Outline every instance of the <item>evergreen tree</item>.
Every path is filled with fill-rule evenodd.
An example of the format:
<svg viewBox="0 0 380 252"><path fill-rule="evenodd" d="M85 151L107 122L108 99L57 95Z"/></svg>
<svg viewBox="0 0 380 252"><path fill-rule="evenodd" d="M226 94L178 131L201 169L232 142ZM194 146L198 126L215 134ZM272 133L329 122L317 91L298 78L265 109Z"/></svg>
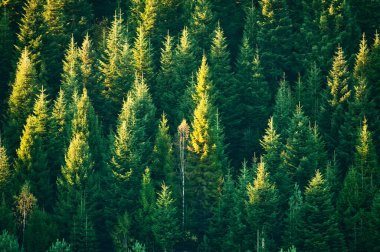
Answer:
<svg viewBox="0 0 380 252"><path fill-rule="evenodd" d="M300 228L301 238L303 241L300 245L300 249L303 251L345 251L346 249L344 243L343 237L338 227L338 224L335 217L335 210L331 202L331 195L326 185L326 182L319 171L318 169L313 177L310 181L306 189L304 203L301 212L302 220L303 220Z"/></svg>
<svg viewBox="0 0 380 252"><path fill-rule="evenodd" d="M125 212L125 213L118 217L117 223L116 224L112 233L112 237L113 241L116 251L123 251L127 250L130 238L131 221L129 216L127 212Z"/></svg>
<svg viewBox="0 0 380 252"><path fill-rule="evenodd" d="M114 186L114 193L118 196L113 196L116 201L115 208L119 210L131 209L132 211L136 209L135 203L138 198L138 192L140 187L139 182L140 178L143 173L143 168L149 164L152 151L152 142L151 138L154 134L155 126L154 120L155 110L148 88L143 79L136 78L134 85L123 105L121 112L118 119L118 124L114 141L111 147L111 159L110 164L115 181Z"/></svg>
<svg viewBox="0 0 380 252"><path fill-rule="evenodd" d="M285 221L286 228L284 234L283 239L283 243L288 247L294 244L298 247L301 242L299 238L301 236L300 229L302 222L302 218L301 213L303 205L303 199L301 191L297 183L294 186L294 190L292 195L289 199L289 209Z"/></svg>
<svg viewBox="0 0 380 252"><path fill-rule="evenodd" d="M45 60L46 64L46 75L48 84L47 89L50 93L54 95L58 92L59 88L59 77L61 73L61 63L64 56L64 50L65 45L69 42L69 38L66 33L66 29L64 13L64 4L63 0L50 0L45 2L42 15L44 20L44 26L46 30L46 33L43 38L43 46L41 50L42 55Z"/></svg>
<svg viewBox="0 0 380 252"><path fill-rule="evenodd" d="M251 247L256 247L257 250L273 250L276 244L275 243L278 237L278 229L279 221L277 220L278 210L278 190L274 184L269 180L269 174L266 170L264 162L260 162L257 167L256 176L253 183L249 183L247 186L248 201L246 202L248 223L248 236L251 237L251 241L255 241L257 237L256 233L260 237L260 241L263 240L258 247L251 243Z"/></svg>
<svg viewBox="0 0 380 252"><path fill-rule="evenodd" d="M189 22L189 26L190 32L194 39L196 51L196 58L200 58L202 54L202 51L207 51L209 50L212 32L215 28L215 24L214 15L212 9L212 3L208 0L196 0L194 4L193 11L191 15Z"/></svg>
<svg viewBox="0 0 380 252"><path fill-rule="evenodd" d="M322 80L321 71L314 61L307 70L305 76L304 86L304 90L301 94L300 98L300 102L304 110L306 115L308 115L312 122L315 122L319 117L319 113L321 104Z"/></svg>
<svg viewBox="0 0 380 252"><path fill-rule="evenodd" d="M10 187L12 186L11 181L12 183L13 176L10 164L10 161L8 157L7 152L2 142L0 136L0 195L8 195L10 192Z"/></svg>
<svg viewBox="0 0 380 252"><path fill-rule="evenodd" d="M277 93L275 97L275 104L273 110L273 118L276 123L275 125L278 132L285 137L287 136L286 128L287 129L288 128L290 121L291 116L294 110L294 102L292 92L288 82L286 81L284 76L284 78L280 81L279 86Z"/></svg>
<svg viewBox="0 0 380 252"><path fill-rule="evenodd" d="M104 102L102 113L104 118L103 120L106 127L110 127L114 122L116 120L117 114L121 107L123 99L125 98L131 86L133 78L132 53L130 46L127 40L126 28L125 27L121 15L115 15L112 23L107 35L106 45L105 50L99 64L101 75L100 79L103 84L103 89L102 94Z"/></svg>
<svg viewBox="0 0 380 252"><path fill-rule="evenodd" d="M23 126L28 116L33 110L34 96L36 93L38 84L36 71L34 65L34 63L31 59L31 57L27 49L25 49L22 54L17 65L15 80L12 85L11 90L11 94L8 101L7 126L5 130L5 134L6 136L8 149L10 153L14 153L18 145L19 141L19 137L21 134Z"/></svg>
<svg viewBox="0 0 380 252"><path fill-rule="evenodd" d="M161 191L158 193L158 197L156 201L156 205L152 221L153 221L152 230L157 242L158 242L164 251L171 250L174 246L180 235L179 225L177 217L177 210L170 188L163 183L161 187Z"/></svg>
<svg viewBox="0 0 380 252"><path fill-rule="evenodd" d="M58 200L56 210L57 218L59 221L59 230L61 235L68 237L70 227L70 223L68 221L73 219L79 206L85 201L89 192L89 182L90 178L93 174L93 168L94 164L87 138L83 133L78 132L71 139L65 158L65 163L61 169L61 176L58 177L57 185L58 189Z"/></svg>
<svg viewBox="0 0 380 252"><path fill-rule="evenodd" d="M143 242L149 246L147 247L153 247L153 242L154 237L152 228L155 208L155 202L156 202L153 182L152 182L149 168L146 168L142 176L141 189L140 193L139 206L136 213L136 222L137 226L135 229L136 237L140 240L145 241Z"/></svg>
<svg viewBox="0 0 380 252"><path fill-rule="evenodd" d="M65 21L67 25L67 29L69 34L73 34L74 38L78 41L82 39L91 29L92 22L94 18L92 4L87 0L64 0L64 5L63 12Z"/></svg>
<svg viewBox="0 0 380 252"><path fill-rule="evenodd" d="M32 212L28 225L25 231L25 249L28 251L46 251L51 243L57 236L57 228L55 224L51 215L42 210L37 209Z"/></svg>
<svg viewBox="0 0 380 252"><path fill-rule="evenodd" d="M51 245L51 246L47 252L71 252L71 246L63 239L62 241L58 240Z"/></svg>
<svg viewBox="0 0 380 252"><path fill-rule="evenodd" d="M219 184L221 179L223 168L226 168L225 156L223 158L223 141L220 137L220 129L213 105L212 84L209 79L208 74L208 68L205 55L197 75L197 84L193 96L196 106L193 115L192 128L189 145L190 150L189 161L190 166L188 170L188 185L189 203L194 212L191 217L193 230L197 226L196 233L199 238L202 238L205 233L208 222L211 215L212 208L215 207L218 191Z"/></svg>
<svg viewBox="0 0 380 252"><path fill-rule="evenodd" d="M23 184L25 181L30 180L31 191L37 198L41 206L47 209L51 209L53 203L52 186L50 179L50 173L47 162L48 138L48 130L49 118L48 101L44 89L42 89L40 94L37 99L33 109L33 113L28 117L24 128L19 147L17 150L17 157L15 167L20 184Z"/></svg>
<svg viewBox="0 0 380 252"><path fill-rule="evenodd" d="M347 68L347 65L342 48L338 47L337 51L334 57L332 68L327 79L327 87L324 93L323 102L321 109L320 120L319 120L322 131L324 135L329 153L332 153L338 144L338 140L335 136L339 135L339 127L343 124L344 114L347 110L348 100L351 95L350 85L351 83L350 75ZM340 161L340 157L337 155L338 161Z"/></svg>
<svg viewBox="0 0 380 252"><path fill-rule="evenodd" d="M139 78L144 78L152 88L154 86L152 82L154 81L154 77L153 61L153 57L151 48L143 26L137 27L137 34L134 43L133 51L134 67L135 72Z"/></svg>
<svg viewBox="0 0 380 252"><path fill-rule="evenodd" d="M71 98L74 93L81 91L80 72L80 65L78 53L78 49L76 44L74 41L74 37L72 37L69 46L66 50L65 57L63 63L63 69L61 87L65 94L67 98Z"/></svg>
<svg viewBox="0 0 380 252"><path fill-rule="evenodd" d="M173 152L172 139L169 133L168 121L164 113L161 118L160 124L156 136L155 143L153 151L152 160L152 178L155 184L155 188L159 187L159 183L163 183L165 180L168 185L174 186L175 173L174 166L174 159Z"/></svg>
<svg viewBox="0 0 380 252"><path fill-rule="evenodd" d="M308 118L304 114L300 106L298 106L291 119L288 131L288 136L284 151L282 154L283 158L283 166L292 182L297 182L301 189L305 187L308 180L310 180L315 172L320 167L325 167L326 163L326 157L321 140L316 130L310 127Z"/></svg>
<svg viewBox="0 0 380 252"><path fill-rule="evenodd" d="M371 207L370 233L371 246L373 250L378 250L379 248L378 242L380 235L378 228L377 228L380 222L379 218L380 208L380 193L378 192L377 192L373 200L372 207Z"/></svg>
<svg viewBox="0 0 380 252"><path fill-rule="evenodd" d="M19 245L16 237L5 230L3 230L1 235L0 236L0 249L3 251L12 252L16 252L20 251L20 247Z"/></svg>

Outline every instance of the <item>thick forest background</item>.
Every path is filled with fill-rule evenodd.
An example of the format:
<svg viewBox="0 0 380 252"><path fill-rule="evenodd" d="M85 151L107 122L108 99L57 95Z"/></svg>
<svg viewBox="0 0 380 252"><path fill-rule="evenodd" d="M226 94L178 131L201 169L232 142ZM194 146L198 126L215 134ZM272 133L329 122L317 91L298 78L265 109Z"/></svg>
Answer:
<svg viewBox="0 0 380 252"><path fill-rule="evenodd" d="M0 251L290 251L380 251L380 37L376 30L380 28L380 0L29 0L2 0L0 4Z"/></svg>

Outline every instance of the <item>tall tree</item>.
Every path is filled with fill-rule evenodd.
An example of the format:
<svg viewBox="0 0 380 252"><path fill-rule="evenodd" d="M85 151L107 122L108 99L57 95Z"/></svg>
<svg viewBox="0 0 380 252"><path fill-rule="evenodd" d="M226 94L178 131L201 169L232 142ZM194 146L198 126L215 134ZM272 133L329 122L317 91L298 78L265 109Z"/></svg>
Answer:
<svg viewBox="0 0 380 252"><path fill-rule="evenodd" d="M256 247L257 251L266 250L272 250L276 245L276 241L278 238L278 230L279 220L277 219L278 211L278 202L279 198L278 194L278 190L275 185L270 180L269 174L266 169L264 163L260 162L257 167L256 176L253 183L249 183L247 186L248 201L246 202L248 223L249 223L248 232L249 237L251 237L251 241L255 241L256 239L260 239L260 244L251 244L252 247Z"/></svg>
<svg viewBox="0 0 380 252"><path fill-rule="evenodd" d="M7 115L8 119L8 123L5 132L6 138L8 142L7 144L9 152L14 154L19 142L19 137L21 134L22 128L28 116L33 111L34 96L37 91L38 82L35 67L28 50L25 48L17 64L16 76L11 88L11 94L8 101L8 111Z"/></svg>
<svg viewBox="0 0 380 252"><path fill-rule="evenodd" d="M299 247L299 244L303 242L300 240L301 232L300 228L302 223L302 217L301 213L303 206L303 198L302 193L297 183L295 183L293 193L289 199L289 209L285 221L286 227L283 238L283 244L287 246L284 247L289 247L292 245Z"/></svg>
<svg viewBox="0 0 380 252"><path fill-rule="evenodd" d="M53 204L52 183L50 180L50 173L47 162L48 140L48 132L49 118L48 101L44 89L42 89L40 95L39 95L33 108L33 113L28 117L24 128L19 147L17 150L17 157L15 166L17 175L20 183L30 180L30 187L31 191L37 198L41 206L47 209L51 209Z"/></svg>
<svg viewBox="0 0 380 252"><path fill-rule="evenodd" d="M94 18L92 4L87 0L64 0L64 6L63 10L65 21L68 24L67 29L69 34L73 34L74 38L79 41L91 30L91 26Z"/></svg>
<svg viewBox="0 0 380 252"><path fill-rule="evenodd" d="M219 149L223 148L223 139L220 139L220 128L218 126L218 119L216 116L216 111L213 105L212 82L210 82L208 74L208 68L205 56L204 56L197 75L197 83L193 97L196 107L193 114L192 129L190 136L189 149L190 147L189 160L190 167L187 170L188 182L189 207L194 211L191 217L192 230L196 230L196 234L199 238L203 238L211 213L213 207L215 207L218 191L219 184L222 176L222 172L226 167L226 163L223 150L221 154Z"/></svg>
<svg viewBox="0 0 380 252"><path fill-rule="evenodd" d="M10 161L8 157L6 149L3 145L2 141L0 136L0 194L3 195L9 195L10 193L10 188L12 184L11 183L13 179L13 176L10 164Z"/></svg>
<svg viewBox="0 0 380 252"><path fill-rule="evenodd" d="M275 104L273 110L273 116L275 123L276 128L280 134L286 137L287 135L286 129L288 128L290 121L291 116L294 110L294 106L295 106L291 88L290 89L289 83L285 79L285 75L284 78L279 82L279 86L275 98Z"/></svg>
<svg viewBox="0 0 380 252"><path fill-rule="evenodd" d="M73 37L72 37L69 44L68 48L66 50L65 56L63 62L63 69L61 87L65 94L67 98L71 99L74 93L81 91L80 74L80 66L78 54L78 49Z"/></svg>
<svg viewBox="0 0 380 252"><path fill-rule="evenodd" d="M344 251L346 250L343 237L338 227L335 215L335 210L332 204L330 191L326 186L326 182L321 173L317 170L314 177L310 181L305 192L305 198L301 213L303 221L300 228L301 238L303 241L300 245L300 249L307 251L319 251L323 250L328 251Z"/></svg>
<svg viewBox="0 0 380 252"><path fill-rule="evenodd" d="M196 58L200 59L201 55L202 55L202 51L207 51L209 50L212 32L215 28L215 21L214 14L212 10L212 3L208 0L196 0L194 4L193 11L190 18L189 22L189 26L190 32L194 39L196 50Z"/></svg>
<svg viewBox="0 0 380 252"><path fill-rule="evenodd" d="M101 75L100 79L104 86L102 93L104 104L102 112L104 118L103 120L106 127L110 127L115 122L118 112L121 108L123 99L125 98L132 84L133 78L133 69L132 52L127 39L126 29L124 25L121 15L114 15L114 19L108 31L105 50L99 64Z"/></svg>
<svg viewBox="0 0 380 252"><path fill-rule="evenodd" d="M161 187L162 188L157 197L155 210L154 210L152 230L157 242L158 242L164 251L172 250L175 244L179 237L180 233L179 225L177 217L177 210L170 188L163 183Z"/></svg>
<svg viewBox="0 0 380 252"><path fill-rule="evenodd" d="M165 114L163 114L160 122L156 136L155 142L153 150L152 161L152 178L158 190L159 184L165 182L170 186L174 186L175 171L174 166L175 166L174 159L173 146L172 139L169 133L168 121Z"/></svg>

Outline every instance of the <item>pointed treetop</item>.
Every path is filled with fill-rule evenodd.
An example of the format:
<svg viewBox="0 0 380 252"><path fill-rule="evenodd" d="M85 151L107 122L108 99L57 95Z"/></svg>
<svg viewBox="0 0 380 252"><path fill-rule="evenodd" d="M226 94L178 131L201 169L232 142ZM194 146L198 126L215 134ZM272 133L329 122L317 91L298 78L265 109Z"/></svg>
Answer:
<svg viewBox="0 0 380 252"><path fill-rule="evenodd" d="M319 188L323 186L325 182L323 177L318 168L315 173L315 176L310 180L309 184L306 189L306 192L311 192L315 189L313 188Z"/></svg>

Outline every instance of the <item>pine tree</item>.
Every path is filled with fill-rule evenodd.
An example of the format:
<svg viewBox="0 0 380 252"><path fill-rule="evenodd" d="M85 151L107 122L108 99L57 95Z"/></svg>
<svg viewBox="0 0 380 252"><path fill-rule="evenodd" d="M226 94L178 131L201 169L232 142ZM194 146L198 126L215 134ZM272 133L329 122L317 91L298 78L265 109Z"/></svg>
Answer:
<svg viewBox="0 0 380 252"><path fill-rule="evenodd" d="M11 233L15 233L17 223L15 217L16 217L10 206L10 203L7 203L5 198L3 195L2 200L0 206L0 226L1 230L10 232Z"/></svg>
<svg viewBox="0 0 380 252"><path fill-rule="evenodd" d="M215 24L214 15L212 9L212 3L208 0L196 0L194 4L193 11L190 18L189 22L189 26L190 32L194 39L196 50L196 58L200 58L202 54L202 51L207 51L209 50L212 32L215 28Z"/></svg>
<svg viewBox="0 0 380 252"><path fill-rule="evenodd" d="M344 114L347 110L348 100L351 95L350 85L351 81L343 51L341 47L338 47L337 51L334 57L332 68L327 79L327 87L324 93L323 102L319 122L326 141L328 152L332 153L338 144L338 140L335 136L339 135L339 126L343 124ZM340 157L338 156L338 161L340 161Z"/></svg>
<svg viewBox="0 0 380 252"><path fill-rule="evenodd" d="M102 113L104 118L103 120L106 127L110 127L114 122L116 120L117 114L121 107L123 99L125 98L132 84L133 76L133 67L132 52L127 39L126 29L124 25L121 15L115 15L115 16L107 35L106 45L105 50L99 64L101 75L100 79L103 84L103 89L102 94L104 102Z"/></svg>
<svg viewBox="0 0 380 252"><path fill-rule="evenodd" d="M301 241L299 238L301 234L300 231L300 227L302 223L302 218L301 213L303 205L303 197L300 189L297 183L294 186L294 190L292 195L289 199L289 209L285 221L286 228L284 233L283 240L283 244L287 246L284 247L288 247L295 244L298 248Z"/></svg>
<svg viewBox="0 0 380 252"><path fill-rule="evenodd" d="M291 42L295 39L291 36L292 32L292 24L289 15L288 7L285 0L262 0L259 1L261 13L258 23L257 43L260 49L262 58L263 67L272 74L268 77L270 81L271 88L275 87L275 85L280 79L284 71L290 76L291 80L297 71L293 66L297 64L292 64L294 61L292 51L293 47Z"/></svg>
<svg viewBox="0 0 380 252"><path fill-rule="evenodd" d="M279 87L277 93L275 97L275 104L273 110L273 118L276 123L275 125L278 132L285 137L287 136L286 130L289 125L291 116L294 110L294 101L291 89L288 82L284 78L279 82Z"/></svg>
<svg viewBox="0 0 380 252"><path fill-rule="evenodd" d="M63 7L64 18L67 24L68 34L73 34L73 37L78 41L85 37L87 33L91 30L91 26L94 18L92 4L87 0L79 0L81 1L73 0L64 0L64 9Z"/></svg>
<svg viewBox="0 0 380 252"><path fill-rule="evenodd" d="M169 186L173 186L175 177L174 160L172 139L169 133L168 121L164 113L161 118L160 124L156 135L155 144L153 149L152 162L152 178L155 184L156 189L157 188L165 181Z"/></svg>
<svg viewBox="0 0 380 252"><path fill-rule="evenodd" d="M303 241L300 245L300 249L303 251L345 251L346 249L344 243L343 237L338 227L338 224L335 217L335 210L331 201L331 195L326 185L326 182L318 169L313 177L310 181L306 189L304 203L301 211L302 219L303 220L300 228L301 238Z"/></svg>
<svg viewBox="0 0 380 252"><path fill-rule="evenodd" d="M52 244L47 252L71 252L71 246L63 239L62 241L58 240Z"/></svg>
<svg viewBox="0 0 380 252"><path fill-rule="evenodd" d="M378 192L377 192L373 200L372 206L371 209L371 219L370 224L371 222L370 229L370 237L372 249L377 250L379 249L378 241L380 237L380 233L377 227L380 223L379 217L380 209L380 193Z"/></svg>
<svg viewBox="0 0 380 252"><path fill-rule="evenodd" d="M18 139L21 134L23 126L29 114L32 112L34 100L33 99L36 93L38 84L36 71L34 65L34 63L31 59L31 57L27 49L25 49L22 54L17 65L16 75L15 80L12 85L11 92L8 103L8 111L7 115L8 119L8 124L5 130L5 134L6 136L8 149L10 153L14 153L18 145L19 141Z"/></svg>
<svg viewBox="0 0 380 252"><path fill-rule="evenodd" d="M292 182L297 182L301 189L305 187L308 180L310 180L315 172L320 167L326 167L326 155L320 138L316 130L310 127L308 118L304 114L300 106L298 106L291 119L288 130L288 136L284 151L282 154L283 158L282 168L285 169Z"/></svg>
<svg viewBox="0 0 380 252"><path fill-rule="evenodd" d="M53 220L52 216L47 213L43 210L36 209L32 213L29 221L25 231L25 249L28 251L46 251L51 243L52 243L57 236L57 228Z"/></svg>
<svg viewBox="0 0 380 252"><path fill-rule="evenodd" d="M143 168L149 165L149 161L152 153L152 142L151 138L154 134L155 128L154 118L155 110L148 88L143 79L136 78L134 85L127 98L124 102L123 107L119 116L117 128L113 145L111 147L111 159L110 163L114 179L115 190L114 194L119 195L115 199L117 204L115 206L119 211L127 208L135 210L136 206L134 203L138 198L138 188L140 188L139 182L140 178L143 173Z"/></svg>
<svg viewBox="0 0 380 252"><path fill-rule="evenodd" d="M148 247L153 247L153 242L154 237L152 227L155 208L155 201L156 203L154 187L153 183L151 179L150 169L147 167L142 175L140 195L139 202L139 207L136 212L136 222L137 226L135 226L135 231L137 239L143 241Z"/></svg>
<svg viewBox="0 0 380 252"><path fill-rule="evenodd" d="M63 0L48 0L44 5L42 16L43 16L46 33L43 38L43 43L44 45L41 49L42 56L45 60L46 64L46 74L48 86L47 87L48 91L53 95L57 93L59 89L59 77L61 73L61 63L64 56L64 46L69 42L69 38L66 33L66 29L64 13L64 4Z"/></svg>
<svg viewBox="0 0 380 252"><path fill-rule="evenodd" d="M161 187L161 191L158 193L158 197L156 201L156 206L154 211L153 220L152 230L157 242L158 242L164 251L171 250L174 246L178 239L180 234L179 225L177 217L177 210L170 188L163 183Z"/></svg>
<svg viewBox="0 0 380 252"><path fill-rule="evenodd" d="M50 173L47 162L48 138L48 130L49 118L48 101L44 89L42 89L40 94L37 98L36 102L33 108L33 112L27 119L20 142L20 146L17 150L17 157L15 167L18 178L21 184L30 179L30 185L32 193L37 197L40 205L47 209L51 209L53 203L52 186L50 179Z"/></svg>
<svg viewBox="0 0 380 252"><path fill-rule="evenodd" d="M71 140L65 157L65 163L61 169L61 176L58 177L57 185L58 189L58 200L56 210L57 218L59 222L59 226L60 234L68 238L70 224L72 224L68 221L73 219L79 206L86 198L89 192L89 180L93 173L93 168L94 164L87 138L82 132L79 132L74 135Z"/></svg>
<svg viewBox="0 0 380 252"><path fill-rule="evenodd" d="M210 82L208 75L208 67L204 56L197 75L197 83L193 97L196 107L193 114L192 129L190 136L189 149L190 147L188 178L189 203L194 212L191 218L193 227L197 227L196 234L201 239L205 233L208 221L211 216L211 212L216 203L218 189L223 170L226 166L223 150L223 141L220 134L219 119L217 118L215 108L213 107L212 82Z"/></svg>
<svg viewBox="0 0 380 252"><path fill-rule="evenodd" d="M0 195L9 195L10 191L11 184L13 177L9 159L5 147L4 147L0 136Z"/></svg>
<svg viewBox="0 0 380 252"><path fill-rule="evenodd" d="M65 94L67 98L71 99L74 93L81 91L81 87L80 74L80 65L78 53L78 49L76 44L74 41L74 37L72 37L69 45L66 50L65 57L63 63L63 69L61 87Z"/></svg>
<svg viewBox="0 0 380 252"><path fill-rule="evenodd" d="M153 56L150 44L149 43L148 38L143 26L138 27L133 49L134 67L135 72L139 78L144 78L151 87L153 87L154 76L153 61Z"/></svg>
<svg viewBox="0 0 380 252"><path fill-rule="evenodd" d="M275 242L278 237L278 229L279 221L277 220L278 210L278 190L274 184L269 180L269 174L266 170L264 162L260 162L257 167L256 176L253 183L249 183L247 186L248 201L246 201L248 224L248 237L251 237L251 241L255 241L257 237L256 234L262 239L264 243L256 244L260 247L255 246L257 250L271 250L276 246ZM255 245L251 243L251 248Z"/></svg>
<svg viewBox="0 0 380 252"><path fill-rule="evenodd" d="M9 231L3 230L1 235L0 236L0 249L4 251L11 252L16 252L20 251L20 247L17 240L16 236L13 235L8 232Z"/></svg>
<svg viewBox="0 0 380 252"><path fill-rule="evenodd" d="M307 70L305 75L304 88L304 92L301 93L301 97L300 101L302 105L306 115L308 115L312 122L315 122L319 117L319 113L321 104L322 80L321 71L314 61Z"/></svg>

